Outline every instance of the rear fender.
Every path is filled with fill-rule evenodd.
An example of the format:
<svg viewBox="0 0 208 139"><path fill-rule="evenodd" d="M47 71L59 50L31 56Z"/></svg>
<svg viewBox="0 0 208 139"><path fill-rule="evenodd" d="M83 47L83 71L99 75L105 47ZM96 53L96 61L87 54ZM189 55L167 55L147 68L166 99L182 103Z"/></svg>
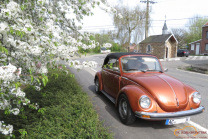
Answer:
<svg viewBox="0 0 208 139"><path fill-rule="evenodd" d="M100 72L96 72L95 78L94 77L94 82L95 84L95 80L97 77L99 80L99 91L103 90L103 86L102 79L101 70Z"/></svg>
<svg viewBox="0 0 208 139"><path fill-rule="evenodd" d="M135 85L128 85L124 87L119 91L119 92L116 98L116 107L118 104L119 96L124 93L124 95L125 93L128 99L133 112L138 111L153 112L157 111L157 104L150 94L145 90ZM142 96L145 95L149 97L151 101L151 104L149 108L145 109L144 110L141 106L140 108L139 100L141 96Z"/></svg>

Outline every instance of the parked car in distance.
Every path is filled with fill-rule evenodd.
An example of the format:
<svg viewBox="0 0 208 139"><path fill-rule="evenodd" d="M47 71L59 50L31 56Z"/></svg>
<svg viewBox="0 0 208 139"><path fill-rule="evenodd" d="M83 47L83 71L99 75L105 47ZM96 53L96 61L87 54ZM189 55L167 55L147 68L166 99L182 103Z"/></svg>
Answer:
<svg viewBox="0 0 208 139"><path fill-rule="evenodd" d="M131 124L135 121L136 117L141 118L147 120L160 120L165 121L165 125L169 125L183 123L190 120L190 116L200 113L204 111L204 107L200 105L201 101L201 97L200 93L191 87L182 83L182 82L165 74L161 64L159 60L154 56L149 54L129 53L111 53L106 56L101 71L97 72L94 79L95 85L95 91L98 93L102 93L112 101L117 109L121 122L125 124Z"/></svg>
<svg viewBox="0 0 208 139"><path fill-rule="evenodd" d="M186 56L187 58L189 55L189 51L184 49L179 49L177 52L177 56L180 57Z"/></svg>
<svg viewBox="0 0 208 139"><path fill-rule="evenodd" d="M108 50L104 47L103 47L99 50L101 50L101 53L111 53L111 50Z"/></svg>

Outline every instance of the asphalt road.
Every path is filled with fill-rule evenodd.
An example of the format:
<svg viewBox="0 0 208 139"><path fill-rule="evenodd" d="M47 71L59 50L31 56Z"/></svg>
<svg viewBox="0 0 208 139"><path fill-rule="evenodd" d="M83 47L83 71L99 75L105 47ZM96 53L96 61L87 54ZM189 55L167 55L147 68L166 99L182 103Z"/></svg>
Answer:
<svg viewBox="0 0 208 139"><path fill-rule="evenodd" d="M109 127L109 131L114 134L114 138L119 139L136 139L140 138L151 139L160 139L191 138L208 138L208 112L206 109L204 113L191 117L191 123L180 124L171 126L166 126L164 121L149 121L138 119L136 121L133 125L127 126L122 124L119 119L116 108L115 108L113 103L109 100L102 94L95 94L95 88L93 80L94 79L95 71L99 71L106 55L102 54L103 55L96 55L79 58L77 58L81 61L88 61L92 60L98 62L98 67L94 69L88 68L83 69L79 71L72 69L71 70L75 75L76 78L82 87L85 92L87 92L99 116L100 120L102 120L105 126ZM169 68L167 74L193 87L201 93L202 97L202 105L208 108L208 76L206 75L200 74L181 71L176 69L179 66L183 66L193 64L204 63L208 64L208 60L191 60L189 61L182 58L180 61L171 61L167 62L163 61L162 63L163 67ZM197 131L207 131L207 134L203 132L197 134L197 135L193 136L194 127L195 127ZM183 132L177 133L176 129L184 129L179 131L185 131Z"/></svg>

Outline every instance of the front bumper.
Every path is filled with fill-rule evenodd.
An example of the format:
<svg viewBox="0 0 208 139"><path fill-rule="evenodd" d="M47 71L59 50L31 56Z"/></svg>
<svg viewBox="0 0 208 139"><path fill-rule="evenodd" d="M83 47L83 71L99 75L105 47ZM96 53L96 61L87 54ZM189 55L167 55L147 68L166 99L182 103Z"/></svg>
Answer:
<svg viewBox="0 0 208 139"><path fill-rule="evenodd" d="M175 112L161 113L144 112L138 112L136 111L135 113L137 118L138 117L144 119L160 120L164 120L172 118L183 117L189 116L201 113L206 109L202 106L199 106L201 107L195 109L184 111Z"/></svg>

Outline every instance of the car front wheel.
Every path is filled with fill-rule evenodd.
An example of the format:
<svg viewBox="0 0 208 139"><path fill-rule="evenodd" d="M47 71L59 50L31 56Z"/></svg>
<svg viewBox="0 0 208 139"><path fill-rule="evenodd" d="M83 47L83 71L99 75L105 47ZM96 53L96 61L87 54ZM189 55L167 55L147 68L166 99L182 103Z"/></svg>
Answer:
<svg viewBox="0 0 208 139"><path fill-rule="evenodd" d="M136 118L132 110L131 109L127 96L124 94L122 94L119 98L118 105L118 109L119 117L122 122L123 123L127 125L132 124L133 124Z"/></svg>

